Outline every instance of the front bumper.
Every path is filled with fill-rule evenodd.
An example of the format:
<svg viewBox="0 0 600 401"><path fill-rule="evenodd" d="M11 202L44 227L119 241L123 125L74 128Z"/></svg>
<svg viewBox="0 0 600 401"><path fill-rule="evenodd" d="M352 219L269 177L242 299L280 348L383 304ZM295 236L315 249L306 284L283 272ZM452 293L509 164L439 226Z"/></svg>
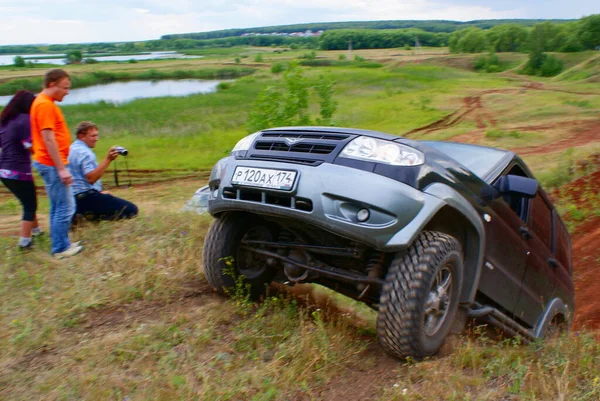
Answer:
<svg viewBox="0 0 600 401"><path fill-rule="evenodd" d="M309 166L269 161L237 160L231 155L219 161L213 168L209 182L211 193L208 202L208 212L217 218L221 212L240 211L275 217L282 217L311 224L333 233L364 244L377 250L389 252L399 251L408 247L430 219L446 203L442 200L387 177L348 167L326 163L316 166ZM235 185L230 182L237 166L297 171L297 177L290 191L283 191ZM357 220L357 211L368 208L369 218L363 222Z"/></svg>

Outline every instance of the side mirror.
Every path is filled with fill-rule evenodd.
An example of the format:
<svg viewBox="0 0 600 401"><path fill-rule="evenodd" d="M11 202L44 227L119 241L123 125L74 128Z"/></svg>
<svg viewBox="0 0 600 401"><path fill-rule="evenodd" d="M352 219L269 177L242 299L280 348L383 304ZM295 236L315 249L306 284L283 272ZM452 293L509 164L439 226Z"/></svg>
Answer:
<svg viewBox="0 0 600 401"><path fill-rule="evenodd" d="M481 198L486 201L492 201L500 197L501 197L501 193L498 190L498 189L493 186L486 185L481 187L480 192L480 198Z"/></svg>
<svg viewBox="0 0 600 401"><path fill-rule="evenodd" d="M500 178L493 186L502 194L516 194L524 197L533 198L535 197L538 189L538 182L533 179L525 177L513 175L507 175Z"/></svg>

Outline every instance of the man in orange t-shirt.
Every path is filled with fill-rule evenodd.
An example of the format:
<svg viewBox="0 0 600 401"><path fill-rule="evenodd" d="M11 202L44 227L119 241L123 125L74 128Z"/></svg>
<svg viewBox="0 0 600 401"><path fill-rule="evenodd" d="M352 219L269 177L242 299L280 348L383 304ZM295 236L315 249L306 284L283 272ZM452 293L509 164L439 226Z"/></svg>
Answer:
<svg viewBox="0 0 600 401"><path fill-rule="evenodd" d="M68 73L61 69L52 69L45 74L43 90L36 98L31 108L30 113L33 147L33 165L43 179L50 202L50 224L52 248L52 254L58 259L75 255L83 249L78 243L71 243L69 239L69 230L75 209L75 204L71 186L73 180L71 174L67 169L69 148L71 141L70 134L62 112L55 102L60 102L69 92L71 82Z"/></svg>

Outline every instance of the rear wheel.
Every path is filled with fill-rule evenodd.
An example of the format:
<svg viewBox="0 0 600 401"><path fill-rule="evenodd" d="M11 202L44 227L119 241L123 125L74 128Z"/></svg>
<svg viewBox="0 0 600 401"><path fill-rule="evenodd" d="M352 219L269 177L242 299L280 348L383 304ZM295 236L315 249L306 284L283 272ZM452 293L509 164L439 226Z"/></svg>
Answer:
<svg viewBox="0 0 600 401"><path fill-rule="evenodd" d="M267 241L273 241L276 234L273 226L256 216L238 213L226 213L213 222L204 241L203 256L203 262L205 275L209 284L221 293L226 293L226 290L234 288L236 284L236 277L243 276L243 283L249 285L249 291L251 299L257 299L266 292L266 288L275 275L274 269L270 268L266 261L266 257L259 254L243 248L243 243L248 240Z"/></svg>
<svg viewBox="0 0 600 401"><path fill-rule="evenodd" d="M408 357L420 358L431 355L438 351L450 330L458 308L459 295L462 287L463 261L460 243L453 237L443 233L425 231L419 235L408 251L396 254L388 271L381 295L377 325L380 341L386 351L401 358Z"/></svg>
<svg viewBox="0 0 600 401"><path fill-rule="evenodd" d="M554 340L556 339L568 331L568 322L564 318L563 314L556 314L553 318L544 331L543 338L547 340Z"/></svg>

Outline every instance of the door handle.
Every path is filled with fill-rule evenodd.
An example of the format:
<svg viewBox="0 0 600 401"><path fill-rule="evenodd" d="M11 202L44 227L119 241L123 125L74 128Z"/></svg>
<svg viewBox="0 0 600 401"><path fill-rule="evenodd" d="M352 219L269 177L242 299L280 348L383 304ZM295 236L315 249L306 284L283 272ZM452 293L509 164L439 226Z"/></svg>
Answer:
<svg viewBox="0 0 600 401"><path fill-rule="evenodd" d="M524 239L531 239L532 237L530 232L525 226L521 226L520 228L519 226L519 232Z"/></svg>

